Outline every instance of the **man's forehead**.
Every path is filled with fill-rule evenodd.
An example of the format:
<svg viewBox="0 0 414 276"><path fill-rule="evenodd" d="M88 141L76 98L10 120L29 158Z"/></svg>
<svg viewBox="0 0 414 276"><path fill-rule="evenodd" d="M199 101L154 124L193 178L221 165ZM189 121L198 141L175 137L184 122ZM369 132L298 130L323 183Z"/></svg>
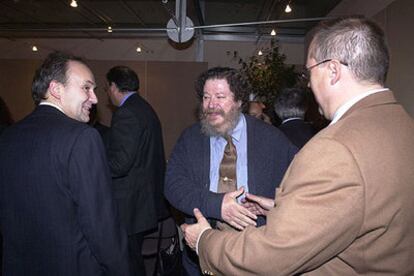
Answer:
<svg viewBox="0 0 414 276"><path fill-rule="evenodd" d="M94 76L92 72L89 68L89 67L84 64L80 62L74 61L69 61L68 66L67 76L70 80L70 78L75 78L82 82L86 84L95 85L95 81Z"/></svg>
<svg viewBox="0 0 414 276"><path fill-rule="evenodd" d="M227 80L225 79L219 79L215 78L213 79L209 79L205 81L203 92L206 93L212 93L227 92L233 94L235 94L231 90ZM211 89L212 87L212 91L208 91Z"/></svg>

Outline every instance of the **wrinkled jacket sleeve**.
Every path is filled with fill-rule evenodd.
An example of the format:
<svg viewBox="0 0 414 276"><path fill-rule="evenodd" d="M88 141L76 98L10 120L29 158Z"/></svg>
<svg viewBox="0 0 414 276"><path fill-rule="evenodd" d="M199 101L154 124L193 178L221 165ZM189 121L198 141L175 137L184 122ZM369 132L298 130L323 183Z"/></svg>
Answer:
<svg viewBox="0 0 414 276"><path fill-rule="evenodd" d="M214 193L209 191L208 177L203 178L201 157L202 159L202 150L198 148L194 145L191 132L185 131L181 136L174 148L167 165L166 179L165 183L164 192L167 199L174 207L188 215L193 216L193 208L199 208L204 215L209 218L221 219L221 207L223 198L223 194Z"/></svg>
<svg viewBox="0 0 414 276"><path fill-rule="evenodd" d="M275 208L270 211L267 218L267 225L258 228L248 227L243 232L208 230L200 237L199 248L200 264L203 270L211 271L216 275L294 275L298 273L309 271L318 267L347 248L357 237L362 226L364 214L364 181L354 157L347 147L336 141L329 139L313 139L311 144L302 149L297 155L288 170L281 186L276 193ZM321 152L325 153L323 158L318 158Z"/></svg>

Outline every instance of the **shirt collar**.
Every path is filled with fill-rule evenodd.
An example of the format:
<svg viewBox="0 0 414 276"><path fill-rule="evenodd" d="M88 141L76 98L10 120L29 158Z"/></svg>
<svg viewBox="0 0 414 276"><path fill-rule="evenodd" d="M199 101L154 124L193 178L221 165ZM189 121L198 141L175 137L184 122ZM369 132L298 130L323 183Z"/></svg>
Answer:
<svg viewBox="0 0 414 276"><path fill-rule="evenodd" d="M286 119L282 121L282 125L283 124L289 121L296 120L303 120L303 118L299 117L293 117Z"/></svg>
<svg viewBox="0 0 414 276"><path fill-rule="evenodd" d="M131 95L135 94L135 92L133 91L128 91L130 92L126 92L122 93L124 94L122 101L121 101L119 106L122 106L125 102Z"/></svg>
<svg viewBox="0 0 414 276"><path fill-rule="evenodd" d="M388 88L379 88L381 89L376 89L370 90L351 99L346 102L341 106L336 111L330 124L331 125L335 124L351 107L364 98L375 93L381 92L389 90Z"/></svg>
<svg viewBox="0 0 414 276"><path fill-rule="evenodd" d="M242 133L242 132L245 127L246 121L245 123L245 118L243 114L240 114L238 122L236 126L233 130L231 134L232 138L238 142L240 140Z"/></svg>
<svg viewBox="0 0 414 276"><path fill-rule="evenodd" d="M50 102L44 101L43 101L39 103L39 107L41 105L45 105L53 107L57 109L63 113L65 114L62 108L55 104Z"/></svg>

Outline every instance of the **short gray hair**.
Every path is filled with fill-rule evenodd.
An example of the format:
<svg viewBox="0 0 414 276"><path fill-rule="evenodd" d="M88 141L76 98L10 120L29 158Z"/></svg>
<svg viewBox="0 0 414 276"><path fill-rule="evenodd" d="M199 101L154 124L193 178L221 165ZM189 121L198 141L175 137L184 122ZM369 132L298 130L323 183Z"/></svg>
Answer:
<svg viewBox="0 0 414 276"><path fill-rule="evenodd" d="M275 112L282 121L290 118L297 117L303 119L308 108L309 99L308 96L304 90L297 88L284 88L278 95L275 100L274 107Z"/></svg>
<svg viewBox="0 0 414 276"><path fill-rule="evenodd" d="M309 57L314 59L319 62L328 59L336 59L347 65L357 81L366 81L372 83L378 83L384 86L389 65L389 54L384 34L381 28L373 22L361 17L351 17L327 21L320 23L310 45L309 52Z"/></svg>

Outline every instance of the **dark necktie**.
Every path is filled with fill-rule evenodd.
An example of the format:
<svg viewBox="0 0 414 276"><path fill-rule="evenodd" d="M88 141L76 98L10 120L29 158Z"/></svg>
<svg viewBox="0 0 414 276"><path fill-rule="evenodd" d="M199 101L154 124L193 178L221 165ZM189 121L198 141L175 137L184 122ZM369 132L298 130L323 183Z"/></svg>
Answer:
<svg viewBox="0 0 414 276"><path fill-rule="evenodd" d="M232 141L232 136L225 136L227 143L225 147L223 157L219 169L219 174L218 193L224 193L231 192L237 190L236 166L237 160L237 152L235 146ZM217 221L216 228L223 230L235 230L231 226L223 222Z"/></svg>
<svg viewBox="0 0 414 276"><path fill-rule="evenodd" d="M237 160L237 153L236 148L232 141L232 136L225 136L227 143L224 150L223 158L220 164L219 171L219 175L218 192L221 193L231 192L237 190L236 166Z"/></svg>

